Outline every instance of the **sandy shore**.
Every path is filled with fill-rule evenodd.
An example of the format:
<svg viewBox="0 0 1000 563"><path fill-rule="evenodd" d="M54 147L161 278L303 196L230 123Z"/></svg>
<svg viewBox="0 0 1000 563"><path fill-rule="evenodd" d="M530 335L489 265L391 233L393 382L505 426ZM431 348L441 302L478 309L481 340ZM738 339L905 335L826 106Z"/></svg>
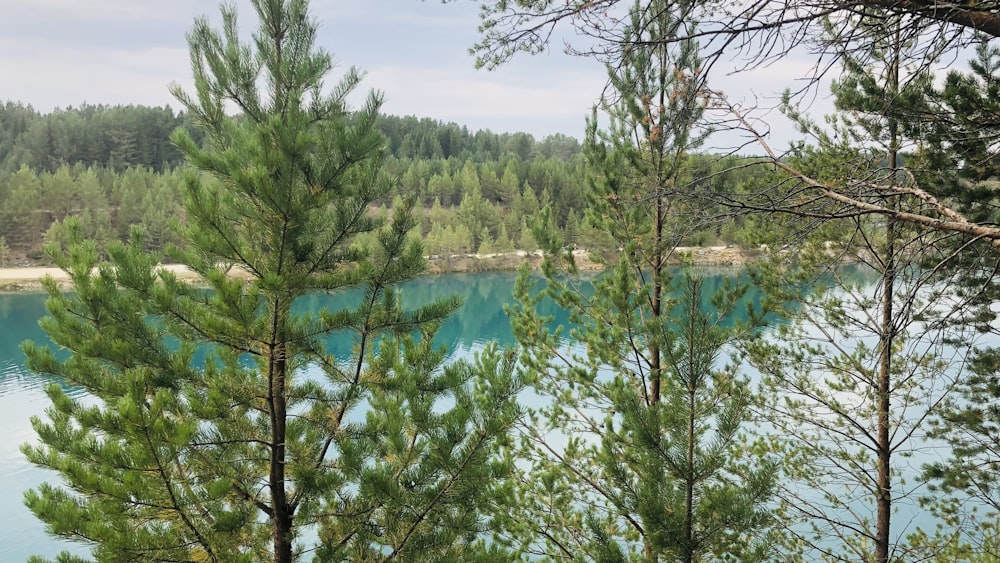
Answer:
<svg viewBox="0 0 1000 563"><path fill-rule="evenodd" d="M512 253L483 255L475 254L462 254L446 256L431 256L427 262L427 273L432 274L502 270L515 270L526 260L536 264L541 258L540 253L528 253L521 251ZM0 292L29 291L41 290L41 280L46 276L50 276L65 288L69 287L69 276L60 269L52 267L24 267L22 268L0 268ZM695 264L714 266L741 266L749 260L748 255L740 248L725 246L677 248L677 252L687 254ZM183 265L173 264L164 264L159 267L174 273L179 279L193 281L198 279L198 275ZM590 256L584 251L573 251L579 268L583 270L593 270L602 268L599 264L590 260Z"/></svg>
<svg viewBox="0 0 1000 563"><path fill-rule="evenodd" d="M0 268L0 291L36 291L42 289L41 280L48 276L59 282L60 286L69 287L69 276L59 268L51 267L24 267L22 268ZM183 265L174 264L160 265L160 268L173 272L179 279L188 280L196 280L199 276Z"/></svg>

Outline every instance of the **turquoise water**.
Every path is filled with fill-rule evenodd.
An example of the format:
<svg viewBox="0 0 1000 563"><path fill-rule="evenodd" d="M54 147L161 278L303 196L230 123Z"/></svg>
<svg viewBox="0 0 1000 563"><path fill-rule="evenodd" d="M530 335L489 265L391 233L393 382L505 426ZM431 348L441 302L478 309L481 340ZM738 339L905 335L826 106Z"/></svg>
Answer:
<svg viewBox="0 0 1000 563"><path fill-rule="evenodd" d="M18 345L26 339L47 343L47 337L38 327L38 321L45 313L43 294L0 295L0 420L4 424L0 436L0 562L22 562L32 554L51 558L64 549L86 555L84 547L49 537L40 522L23 506L22 497L25 490L35 487L44 481L58 479L57 475L29 464L19 450L20 445L35 439L30 423L30 417L42 414L48 403L43 388L49 381L27 371ZM452 357L467 357L492 340L505 345L513 344L513 337L503 305L512 301L515 274L504 272L423 277L403 287L404 303L409 306L419 305L439 297L456 294L463 299L464 305L440 330L436 340L449 348ZM354 296L348 294L335 297L315 297L301 302L302 307L314 308L318 306L338 307L337 300L350 300ZM726 278L735 274L731 271L723 271L707 276L707 292L711 293ZM542 313L555 316L555 324L564 324L567 319L552 308ZM333 342L334 352L339 344Z"/></svg>
<svg viewBox="0 0 1000 563"><path fill-rule="evenodd" d="M53 555L65 547L57 547L54 541L45 535L42 526L21 503L24 491L56 476L52 473L36 468L23 459L18 446L35 438L29 421L30 417L41 413L49 402L42 389L48 381L27 372L23 364L23 357L17 345L25 339L47 341L46 337L36 323L45 312L43 295L27 295L0 295L0 418L3 430L0 434L0 525L0 561L16 562L25 560L31 553Z"/></svg>
<svg viewBox="0 0 1000 563"><path fill-rule="evenodd" d="M0 434L0 562L11 563L25 561L31 554L51 557L66 549L85 554L85 549L47 536L43 527L23 505L23 492L45 481L58 479L55 474L29 464L19 450L20 445L35 439L29 418L42 414L49 402L42 389L49 381L26 370L19 344L25 340L48 342L47 336L38 326L38 321L45 313L44 294L0 294L0 418L3 430ZM408 306L415 306L448 295L459 295L464 301L462 308L444 325L437 336L437 342L448 347L453 356L466 356L482 348L489 340L511 345L513 337L503 304L511 301L515 277L513 272L427 276L406 284L403 289L404 301ZM302 307L336 306L338 300L352 299L350 293L335 297L316 297L301 303Z"/></svg>

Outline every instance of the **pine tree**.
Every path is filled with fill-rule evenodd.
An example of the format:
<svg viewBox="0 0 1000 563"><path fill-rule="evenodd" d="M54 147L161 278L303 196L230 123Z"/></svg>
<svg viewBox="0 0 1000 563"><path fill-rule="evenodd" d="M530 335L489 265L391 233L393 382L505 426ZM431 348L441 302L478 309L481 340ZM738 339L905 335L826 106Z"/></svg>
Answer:
<svg viewBox="0 0 1000 563"><path fill-rule="evenodd" d="M1000 438L997 431L1000 413L996 406L1000 393L1000 348L995 344L996 304L1000 297L1000 282L992 271L997 258L995 249L985 245L981 248L969 247L972 236L953 241L953 248L962 251L948 266L944 281L961 299L963 310L951 320L955 323L972 327L987 339L972 347L971 361L959 381L958 392L949 399L933 421L932 436L950 444L951 456L925 466L924 477L932 479L934 494L971 498L989 509L990 513L978 515L976 530L965 537L975 544L974 554L997 557L997 520L992 516L1000 507L1000 474L996 469L1000 460ZM985 41L978 46L968 72L950 71L941 90L930 93L930 100L938 104L936 110L949 118L941 121L948 126L939 129L938 144L922 155L931 169L942 196L954 198L965 215L978 222L997 223L995 191L1000 170L997 165L996 141L1000 135L1000 49Z"/></svg>
<svg viewBox="0 0 1000 563"><path fill-rule="evenodd" d="M575 209L571 209L568 214L565 222L564 233L563 237L567 245L574 248L580 242L581 226L581 222L578 214Z"/></svg>
<svg viewBox="0 0 1000 563"><path fill-rule="evenodd" d="M19 243L24 246L30 246L38 239L43 230L41 214L42 190L40 181L35 172L26 166L23 166L11 176L8 183L9 194L0 210L0 232L7 236L9 243L15 245Z"/></svg>
<svg viewBox="0 0 1000 563"><path fill-rule="evenodd" d="M515 250L514 245L507 232L505 224L501 223L499 227L496 242L493 249L497 252L506 253Z"/></svg>
<svg viewBox="0 0 1000 563"><path fill-rule="evenodd" d="M4 236L0 235L0 268L4 268L8 266L7 265L8 259L10 255L10 249Z"/></svg>
<svg viewBox="0 0 1000 563"><path fill-rule="evenodd" d="M195 170L186 176L184 244L170 254L202 276L209 289L187 286L157 267L138 228L129 244L110 245L110 263L100 263L93 241L81 241L76 221L69 221L68 245L48 248L57 265L70 273L76 291L62 294L50 279L46 331L68 358L39 343L24 344L30 368L86 390L92 399L73 399L57 385L46 389L52 401L46 417L33 421L40 440L23 448L30 461L59 472L66 485L43 485L26 495L26 503L54 534L91 545L95 561L167 562L488 560L501 546L489 540L490 508L510 466L493 455L518 415L512 356L490 348L474 363L443 364L444 352L431 343L436 329L457 304L448 299L406 311L395 285L422 272L422 248L406 236L415 223L408 204L383 225L367 214L370 204L386 200L394 183L381 171L386 148L374 125L381 98L371 94L357 113L349 116L344 102L361 77L352 69L326 94L321 87L332 57L314 47L315 27L304 0L253 0L259 23L252 44L240 43L235 10L223 7L221 32L199 19L189 37L195 80L195 94L173 91L206 132L203 147L183 130L172 137ZM354 304L332 311L314 298L356 288ZM366 256L350 246L356 235L377 231L378 248ZM238 118L224 113L229 106L240 109Z"/></svg>
<svg viewBox="0 0 1000 563"><path fill-rule="evenodd" d="M844 214L845 218L825 220L809 230L798 216L793 251L774 258L776 270L759 278L775 300L796 304L787 314L790 321L775 328L775 337L755 343L752 354L770 396L764 411L794 460L783 499L791 523L785 538L804 561L866 560L880 563L924 558L936 546L911 541L919 508L911 498L927 484L907 459L915 452L934 451L926 440L928 419L939 408L953 386L964 350L942 353L942 342L963 341L962 334L932 320L953 315L942 287L927 291L937 269L918 266L937 263L948 253L938 246L934 233L890 217ZM923 203L911 195L912 177L902 171L902 149L919 142L911 116L922 110L922 98L931 78L922 68L907 68L908 52L916 47L898 32L855 52L842 45L845 73L832 85L840 115L831 120L840 138L819 134L820 144L795 165L842 185L862 175L883 187L867 196L889 209L913 209ZM835 266L846 256L867 266L860 276ZM877 25L901 29L904 23L888 13ZM814 288L803 296L801 287Z"/></svg>
<svg viewBox="0 0 1000 563"><path fill-rule="evenodd" d="M639 2L632 8L629 44L636 46L608 68L613 92L601 107L608 112L609 130L598 132L596 115L589 123L586 147L591 179L588 217L615 240L616 262L588 289L556 229L550 206L546 206L532 233L545 251L544 289L536 294L528 269L519 278L515 295L519 304L510 310L515 335L526 351L524 359L532 386L545 401L528 426L522 446L531 479L518 498L525 522L512 524L529 549L549 559L604 562L754 560L765 555L772 518L766 509L776 485L777 465L740 439L750 418L751 388L735 357L723 367L722 358L729 346L761 322L759 312L744 313L747 286L727 284L717 292L706 289L706 281L689 272L675 277L666 264L678 236L667 220L670 193L685 173L685 155L700 141L695 129L703 109L698 45L691 41L672 43L684 21L670 12L663 1ZM562 327L549 330L546 297L566 312L574 328L568 333L581 347L566 347Z"/></svg>
<svg viewBox="0 0 1000 563"><path fill-rule="evenodd" d="M529 225L526 218L522 217L521 219L519 232L517 240L517 245L518 249L530 252L533 252L539 249L539 246L532 228Z"/></svg>
<svg viewBox="0 0 1000 563"><path fill-rule="evenodd" d="M475 252L479 254L490 254L495 252L495 243L487 228L483 227L480 231L478 237L478 245L476 248Z"/></svg>
<svg viewBox="0 0 1000 563"><path fill-rule="evenodd" d="M500 184L498 190L498 196L503 203L509 204L514 201L516 197L520 194L520 184L517 173L517 169L514 160L509 160L504 168L503 172L500 179Z"/></svg>
<svg viewBox="0 0 1000 563"><path fill-rule="evenodd" d="M78 186L68 165L62 165L53 173L48 173L40 175L42 194L44 206L41 210L49 214L52 220L60 221L72 214L80 211Z"/></svg>

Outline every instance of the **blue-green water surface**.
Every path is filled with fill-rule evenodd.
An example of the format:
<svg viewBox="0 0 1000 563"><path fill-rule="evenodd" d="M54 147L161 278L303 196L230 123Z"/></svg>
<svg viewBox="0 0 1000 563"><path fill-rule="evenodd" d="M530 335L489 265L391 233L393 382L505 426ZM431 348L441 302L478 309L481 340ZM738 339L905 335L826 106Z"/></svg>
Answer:
<svg viewBox="0 0 1000 563"><path fill-rule="evenodd" d="M19 445L36 440L29 418L43 413L48 404L43 387L51 381L27 371L19 345L24 341L50 342L37 323L45 314L45 294L0 294L0 420L3 430L0 434L0 563L24 562L30 555L53 556L66 549L86 555L87 549L47 536L42 525L23 504L23 492L44 482L57 480L56 474L36 467L26 461L19 449ZM405 306L416 306L447 295L459 295L463 300L463 306L441 329L435 340L449 349L452 357L470 355L490 341L512 344L513 336L503 305L511 301L516 274L508 272L461 274L422 277L402 287ZM337 296L317 296L303 301L298 306L312 308L321 306L338 307L355 296L349 293ZM351 342L330 342L335 352L338 347L349 353ZM82 391L75 390L76 396L83 396Z"/></svg>
<svg viewBox="0 0 1000 563"><path fill-rule="evenodd" d="M64 549L86 556L87 548L47 536L42 524L23 505L23 492L45 481L57 481L58 475L29 464L19 450L20 445L36 440L30 421L31 416L42 415L49 402L42 388L51 381L27 371L19 346L25 339L45 343L48 339L38 326L39 319L45 315L45 296L41 294L0 294L0 419L4 427L0 435L0 562L23 562L32 554L51 558ZM457 295L463 300L463 305L440 330L436 338L438 343L448 348L451 358L468 357L491 341L497 341L502 345L513 345L513 336L504 305L511 302L516 274L509 272L494 273L457 274L423 277L402 286L404 306L414 307L444 296ZM338 309L358 295L348 293L336 296L317 296L302 300L297 306L307 308L329 307ZM706 294L710 294L727 279L737 275L735 271L704 272ZM542 314L554 316L553 324L566 324L566 315L543 302ZM330 342L332 352L349 353L351 342ZM83 397L83 391L69 389L71 393ZM755 300L760 296L752 291L749 299Z"/></svg>

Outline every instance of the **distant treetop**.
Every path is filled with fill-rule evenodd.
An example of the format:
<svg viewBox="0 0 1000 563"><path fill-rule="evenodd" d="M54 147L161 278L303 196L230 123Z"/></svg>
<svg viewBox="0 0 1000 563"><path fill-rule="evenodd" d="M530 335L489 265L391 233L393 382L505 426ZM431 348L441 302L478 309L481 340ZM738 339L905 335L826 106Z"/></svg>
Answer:
<svg viewBox="0 0 1000 563"><path fill-rule="evenodd" d="M194 133L189 116L168 107L90 105L85 103L77 107L58 108L50 113L42 113L22 102L0 102L0 173L10 173L25 165L37 171L53 172L62 165L82 164L119 170L139 166L161 172L178 166L184 160L169 140L170 133L181 125ZM388 139L391 155L401 159L461 158L482 162L499 160L502 155L512 153L524 160L538 156L567 160L580 153L580 143L574 138L559 134L549 136L538 142L528 133L494 133L488 130L470 131L467 127L426 118L381 116L378 126Z"/></svg>

